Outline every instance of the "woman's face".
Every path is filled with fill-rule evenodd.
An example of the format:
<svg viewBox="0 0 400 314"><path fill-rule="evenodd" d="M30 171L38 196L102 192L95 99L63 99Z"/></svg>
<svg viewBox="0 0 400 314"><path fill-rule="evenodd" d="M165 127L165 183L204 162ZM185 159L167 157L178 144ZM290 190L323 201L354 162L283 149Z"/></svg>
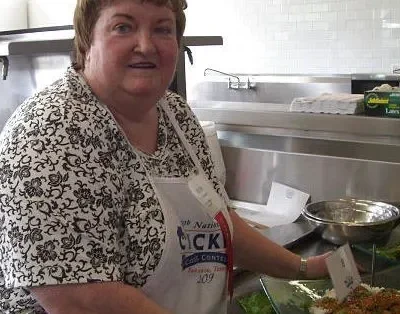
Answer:
<svg viewBox="0 0 400 314"><path fill-rule="evenodd" d="M172 80L175 70L179 48L176 37L176 24L175 15L168 7L161 7L148 3L141 4L131 0L117 1L112 5L104 8L101 12L93 31L93 37L91 47L87 53L84 73L91 85L95 85L100 92L119 97L151 97L156 101L162 96Z"/></svg>

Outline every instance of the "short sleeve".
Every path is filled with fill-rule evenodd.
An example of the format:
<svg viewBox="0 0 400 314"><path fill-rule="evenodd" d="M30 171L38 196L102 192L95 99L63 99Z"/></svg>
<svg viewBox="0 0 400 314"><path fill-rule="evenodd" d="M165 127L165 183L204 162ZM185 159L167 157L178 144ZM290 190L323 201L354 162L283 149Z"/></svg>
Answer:
<svg viewBox="0 0 400 314"><path fill-rule="evenodd" d="M97 281L121 281L121 256L118 244L118 235L121 230L119 215L122 200L120 183L115 177L118 169L116 149L108 141L100 121L95 121L86 113L72 104L68 104L50 95L39 95L24 103L14 114L5 127L0 138L0 259L6 287L12 288L59 284L82 283ZM51 97L51 105L46 101Z"/></svg>

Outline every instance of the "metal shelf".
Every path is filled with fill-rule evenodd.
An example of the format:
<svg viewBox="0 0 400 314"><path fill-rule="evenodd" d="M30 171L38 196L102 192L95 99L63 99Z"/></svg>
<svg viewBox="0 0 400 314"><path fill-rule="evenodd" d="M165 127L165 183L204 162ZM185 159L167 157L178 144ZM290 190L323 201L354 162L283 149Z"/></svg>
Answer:
<svg viewBox="0 0 400 314"><path fill-rule="evenodd" d="M184 36L183 39L183 45L186 46L206 46L219 45L223 45L223 38L220 36Z"/></svg>
<svg viewBox="0 0 400 314"><path fill-rule="evenodd" d="M0 32L0 37L12 35L20 35L32 33L43 32L53 31L66 30L72 30L74 26L70 25L65 25L63 26L43 27L39 28L19 29L15 30L3 31Z"/></svg>
<svg viewBox="0 0 400 314"><path fill-rule="evenodd" d="M252 110L251 105L246 104L240 109L238 105L233 109L229 108L229 103L224 107L221 101L219 107L208 106L204 104L192 106L192 109L200 120L210 120L220 125L222 130L229 131L238 131L246 133L260 133L265 128L271 134L271 129L276 130L283 130L301 131L311 136L315 133L328 133L331 135L343 136L350 133L354 137L370 137L377 138L382 141L387 138L398 141L400 137L400 119L359 115L344 115L328 114L306 113L260 110L259 108Z"/></svg>
<svg viewBox="0 0 400 314"><path fill-rule="evenodd" d="M73 26L69 25L64 26L37 28L0 32L0 56L25 55L39 54L56 53L64 53L72 51L73 45L74 31ZM184 46L196 46L219 45L223 45L223 40L221 36L184 36L182 42Z"/></svg>

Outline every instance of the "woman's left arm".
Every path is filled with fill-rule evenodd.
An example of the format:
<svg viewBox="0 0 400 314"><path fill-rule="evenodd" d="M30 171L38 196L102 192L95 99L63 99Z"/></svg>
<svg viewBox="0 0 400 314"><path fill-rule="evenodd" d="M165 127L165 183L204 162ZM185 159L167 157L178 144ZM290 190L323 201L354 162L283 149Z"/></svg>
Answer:
<svg viewBox="0 0 400 314"><path fill-rule="evenodd" d="M251 227L236 214L234 210L230 210L230 215L233 225L233 235L234 259L235 265L248 270L277 277L288 278L298 278L300 269L301 257L293 253L281 246L273 242ZM310 279L315 278L323 277L328 275L325 259L327 254L311 257L307 259L307 266L306 277Z"/></svg>

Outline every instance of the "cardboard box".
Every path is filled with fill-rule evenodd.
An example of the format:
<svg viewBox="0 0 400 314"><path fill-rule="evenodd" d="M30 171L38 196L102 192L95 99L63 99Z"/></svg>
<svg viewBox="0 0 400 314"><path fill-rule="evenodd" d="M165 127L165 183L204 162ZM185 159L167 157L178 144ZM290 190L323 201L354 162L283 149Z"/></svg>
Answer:
<svg viewBox="0 0 400 314"><path fill-rule="evenodd" d="M400 118L400 89L396 89L392 91L366 91L364 94L364 98L365 114L371 116L380 116Z"/></svg>

